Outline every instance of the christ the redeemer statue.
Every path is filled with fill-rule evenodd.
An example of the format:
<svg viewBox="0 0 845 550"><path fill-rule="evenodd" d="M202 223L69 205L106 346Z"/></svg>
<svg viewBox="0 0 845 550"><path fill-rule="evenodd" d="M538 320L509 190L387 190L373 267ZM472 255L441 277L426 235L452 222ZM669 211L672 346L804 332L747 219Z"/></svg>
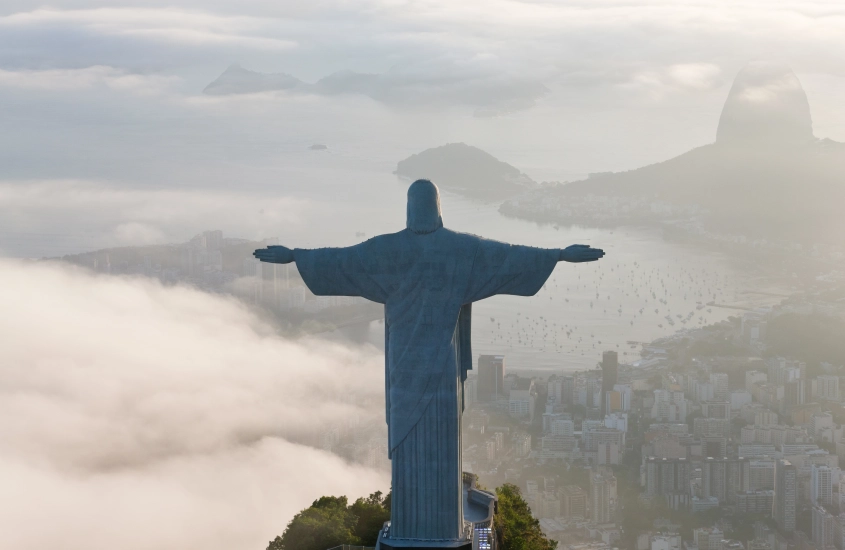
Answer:
<svg viewBox="0 0 845 550"><path fill-rule="evenodd" d="M343 248L293 249L275 245L254 251L260 261L285 264L295 261L303 280L314 295L360 296L385 305L385 384L389 453L392 463L392 502L389 538L382 541L382 546L427 548L460 546L465 537L462 503L461 422L463 407L463 383L473 363L470 342L471 303L499 294L531 296L541 289L558 261L586 262L599 260L605 252L581 244L560 250L511 245L443 228L438 188L428 180L417 180L408 189L407 224L403 231L374 237L358 245Z"/></svg>

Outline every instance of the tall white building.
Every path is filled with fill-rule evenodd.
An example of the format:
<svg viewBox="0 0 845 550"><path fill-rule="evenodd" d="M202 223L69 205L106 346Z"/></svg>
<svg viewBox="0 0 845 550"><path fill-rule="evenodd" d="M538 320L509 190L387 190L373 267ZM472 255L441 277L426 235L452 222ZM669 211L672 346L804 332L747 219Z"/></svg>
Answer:
<svg viewBox="0 0 845 550"><path fill-rule="evenodd" d="M536 389L533 379L522 378L518 378L510 390L509 395L509 412L511 417L516 418L527 418L533 422L536 394Z"/></svg>
<svg viewBox="0 0 845 550"><path fill-rule="evenodd" d="M617 497L617 493L616 478L609 469L601 469L592 474L590 478L590 496L591 518L594 523L607 523L614 520Z"/></svg>
<svg viewBox="0 0 845 550"><path fill-rule="evenodd" d="M841 513L836 520L838 529L835 530L837 535L835 543L837 548L841 549L845 548L845 513Z"/></svg>
<svg viewBox="0 0 845 550"><path fill-rule="evenodd" d="M728 376L726 373L710 373L710 383L713 387L714 400L728 400L730 394Z"/></svg>
<svg viewBox="0 0 845 550"><path fill-rule="evenodd" d="M701 402L704 401L714 400L715 390L714 385L709 382L704 382L692 381L692 395L695 401Z"/></svg>
<svg viewBox="0 0 845 550"><path fill-rule="evenodd" d="M628 413L613 413L606 416L604 425L608 428L612 428L623 432L627 432L628 422Z"/></svg>
<svg viewBox="0 0 845 550"><path fill-rule="evenodd" d="M824 438L826 434L822 433L826 430L832 430L834 426L833 418L831 413L823 412L825 413L817 413L812 415L810 421L810 430L813 436ZM832 439L832 437L828 439Z"/></svg>
<svg viewBox="0 0 845 550"><path fill-rule="evenodd" d="M681 423L686 421L687 411L687 404L683 392L679 392L660 389L654 391L654 403L651 416L658 422L677 422Z"/></svg>
<svg viewBox="0 0 845 550"><path fill-rule="evenodd" d="M574 436L574 424L571 419L557 418L551 421L550 426L550 430L553 435L572 437Z"/></svg>
<svg viewBox="0 0 845 550"><path fill-rule="evenodd" d="M625 432L615 429L602 426L583 430L584 455L592 457L595 452L595 463L602 465L618 465L620 463L625 446Z"/></svg>
<svg viewBox="0 0 845 550"><path fill-rule="evenodd" d="M775 462L775 499L773 507L773 517L782 531L791 532L795 530L796 520L796 509L798 492L797 469L790 461L781 459Z"/></svg>
<svg viewBox="0 0 845 550"><path fill-rule="evenodd" d="M835 401L839 401L839 377L832 375L821 375L817 377L817 398L826 400Z"/></svg>
<svg viewBox="0 0 845 550"><path fill-rule="evenodd" d="M515 433L512 439L512 443L515 454L519 457L525 457L529 455L531 451L531 436L528 434L523 432Z"/></svg>
<svg viewBox="0 0 845 550"><path fill-rule="evenodd" d="M463 394L464 398L464 404L465 410L470 408L474 404L477 402L477 378L473 376L468 378L464 383L464 390Z"/></svg>
<svg viewBox="0 0 845 550"><path fill-rule="evenodd" d="M813 464L811 468L811 502L814 506L818 504L832 504L833 500L832 479L832 470L827 466L821 466Z"/></svg>
<svg viewBox="0 0 845 550"><path fill-rule="evenodd" d="M731 405L731 410L736 411L740 410L745 405L752 404L752 396L750 392L746 390L737 390L730 392L729 398Z"/></svg>
<svg viewBox="0 0 845 550"><path fill-rule="evenodd" d="M715 527L705 528L698 528L693 530L694 541L699 550L720 550L721 541L724 539L724 533L719 529Z"/></svg>
<svg viewBox="0 0 845 550"><path fill-rule="evenodd" d="M820 506L814 506L812 510L812 539L817 548L824 549L835 545L836 540L835 533L837 525L837 519L825 509Z"/></svg>
<svg viewBox="0 0 845 550"><path fill-rule="evenodd" d="M762 460L750 460L748 463L747 475L746 477L748 486L746 490L750 491L769 490L774 489L774 484L775 464L774 460L760 459Z"/></svg>
<svg viewBox="0 0 845 550"><path fill-rule="evenodd" d="M681 540L681 536L677 534L667 534L663 535L650 535L650 550L680 550L682 542Z"/></svg>

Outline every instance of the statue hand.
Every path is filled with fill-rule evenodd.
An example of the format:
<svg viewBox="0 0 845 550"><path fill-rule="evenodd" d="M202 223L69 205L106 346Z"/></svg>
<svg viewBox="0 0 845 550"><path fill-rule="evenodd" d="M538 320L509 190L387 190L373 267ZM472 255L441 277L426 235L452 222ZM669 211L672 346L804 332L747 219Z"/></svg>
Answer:
<svg viewBox="0 0 845 550"><path fill-rule="evenodd" d="M258 249L254 251L253 256L263 262L282 264L287 264L294 261L294 256L293 251L283 246L273 245L275 246L269 246L263 249Z"/></svg>
<svg viewBox="0 0 845 550"><path fill-rule="evenodd" d="M560 251L560 257L559 261L563 261L576 263L596 261L604 256L604 251L601 249L592 248L587 245L576 244L568 247Z"/></svg>

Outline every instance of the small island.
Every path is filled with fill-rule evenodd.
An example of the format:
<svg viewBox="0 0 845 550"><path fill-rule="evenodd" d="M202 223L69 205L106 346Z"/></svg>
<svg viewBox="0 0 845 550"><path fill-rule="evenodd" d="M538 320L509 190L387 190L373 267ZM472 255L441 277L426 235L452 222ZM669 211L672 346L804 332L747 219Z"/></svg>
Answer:
<svg viewBox="0 0 845 550"><path fill-rule="evenodd" d="M442 189L474 198L488 200L502 200L538 187L537 183L512 165L497 159L481 149L462 143L451 143L415 154L399 162L395 174L406 180L429 179L433 181Z"/></svg>
<svg viewBox="0 0 845 550"><path fill-rule="evenodd" d="M313 144L308 148L311 150L320 150L320 151L324 150L328 150L327 146L323 144Z"/></svg>

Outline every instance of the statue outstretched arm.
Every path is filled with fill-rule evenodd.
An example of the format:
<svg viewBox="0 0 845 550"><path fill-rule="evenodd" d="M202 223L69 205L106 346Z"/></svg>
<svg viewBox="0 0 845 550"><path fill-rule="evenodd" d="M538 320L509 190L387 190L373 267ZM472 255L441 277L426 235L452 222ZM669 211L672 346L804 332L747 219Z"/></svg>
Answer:
<svg viewBox="0 0 845 550"><path fill-rule="evenodd" d="M574 263L597 261L604 256L604 251L601 249L592 248L587 245L576 244L560 250L560 257L559 261L564 261Z"/></svg>
<svg viewBox="0 0 845 550"><path fill-rule="evenodd" d="M255 250L253 256L262 262L281 264L296 262L296 268L309 290L314 294L320 296L359 296L378 303L386 303L387 291L376 281L370 275L363 257L367 256L366 251L369 241L358 245L340 248L292 249L277 245Z"/></svg>
<svg viewBox="0 0 845 550"><path fill-rule="evenodd" d="M277 245L273 245L262 249L258 249L254 251L253 256L263 262L282 264L287 264L294 261L294 252L286 247Z"/></svg>
<svg viewBox="0 0 845 550"><path fill-rule="evenodd" d="M586 245L573 245L563 249L548 249L516 245L480 239L474 259L468 287L464 302L471 303L498 294L529 296L536 294L551 274L557 262L561 261L574 262L585 262L596 261L604 256L603 250L592 248Z"/></svg>

